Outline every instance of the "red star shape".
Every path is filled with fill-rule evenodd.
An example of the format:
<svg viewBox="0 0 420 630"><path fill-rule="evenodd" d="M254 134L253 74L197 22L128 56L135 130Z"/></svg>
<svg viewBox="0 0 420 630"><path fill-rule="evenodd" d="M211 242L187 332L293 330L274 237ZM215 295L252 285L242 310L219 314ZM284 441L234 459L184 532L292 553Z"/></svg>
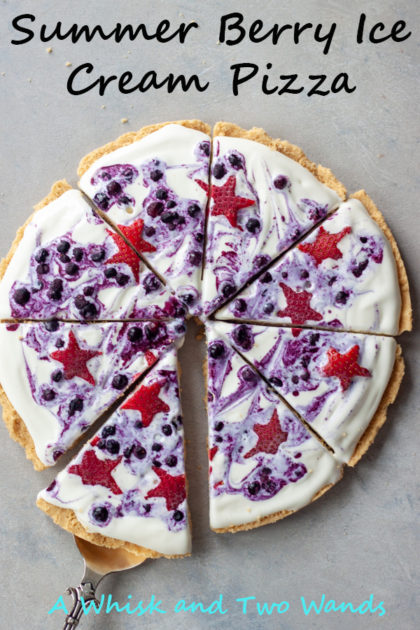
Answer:
<svg viewBox="0 0 420 630"><path fill-rule="evenodd" d="M287 440L288 433L282 430L280 424L277 412L275 409L270 420L267 424L254 424L253 431L257 434L258 438L257 444L243 457L247 458L251 457L260 452L266 452L264 453L274 454L277 452L279 445Z"/></svg>
<svg viewBox="0 0 420 630"><path fill-rule="evenodd" d="M100 485L108 488L114 494L124 494L117 484L111 474L112 470L121 462L122 456L115 460L106 459L102 460L97 458L94 450L89 450L84 453L81 464L69 466L68 473L79 475L84 485Z"/></svg>
<svg viewBox="0 0 420 630"><path fill-rule="evenodd" d="M162 400L158 397L161 387L160 383L154 383L149 386L142 385L122 406L121 409L130 409L139 411L141 414L143 427L148 427L157 413L162 412L166 412L170 410L169 406Z"/></svg>
<svg viewBox="0 0 420 630"><path fill-rule="evenodd" d="M107 264L114 263L125 263L130 267L137 282L139 281L139 275L140 259L133 250L132 248L120 234L107 230L108 234L112 237L119 251L106 261ZM150 243L142 239L141 235L143 230L144 221L139 219L129 226L118 225L119 230L138 252L152 252L157 249Z"/></svg>
<svg viewBox="0 0 420 630"><path fill-rule="evenodd" d="M64 375L65 379L70 379L77 376L85 380L92 385L96 385L94 378L87 368L87 362L92 358L96 356L102 355L102 351L86 350L80 348L73 332L70 330L67 348L63 350L59 350L55 351L50 355L52 359L56 360L63 364Z"/></svg>
<svg viewBox="0 0 420 630"><path fill-rule="evenodd" d="M303 325L308 320L318 321L322 320L322 315L310 307L310 301L313 296L311 293L306 291L296 292L284 283L280 282L279 285L283 291L287 301L287 305L285 309L278 311L277 316L283 316L290 317L293 324ZM295 331L299 329L293 329L293 335L296 336Z"/></svg>
<svg viewBox="0 0 420 630"><path fill-rule="evenodd" d="M339 260L342 256L342 252L337 247L337 243L347 234L351 232L351 227L344 228L341 232L334 234L328 232L321 226L315 241L311 243L302 243L298 245L299 249L313 257L317 266L325 259L330 258L334 260Z"/></svg>
<svg viewBox="0 0 420 630"><path fill-rule="evenodd" d="M371 377L371 374L369 370L359 365L357 361L359 354L359 345L354 345L347 353L341 354L331 346L327 352L328 362L325 366L321 368L321 372L327 376L336 376L340 381L341 387L343 391L347 390L351 382L352 378L356 376Z"/></svg>
<svg viewBox="0 0 420 630"><path fill-rule="evenodd" d="M152 467L153 471L158 475L160 482L158 486L149 491L145 498L148 499L151 497L161 497L165 498L167 511L175 510L186 497L185 480L185 475L172 476L160 468Z"/></svg>
<svg viewBox="0 0 420 630"><path fill-rule="evenodd" d="M235 195L236 178L232 174L223 185L219 186L212 185L211 190L211 198L213 199L214 203L211 209L211 214L215 216L224 215L228 220L232 227L237 227L241 230L243 229L237 225L237 215L239 210L255 204L255 200L241 197ZM196 181L207 193L209 190L209 185L203 181L197 180Z"/></svg>

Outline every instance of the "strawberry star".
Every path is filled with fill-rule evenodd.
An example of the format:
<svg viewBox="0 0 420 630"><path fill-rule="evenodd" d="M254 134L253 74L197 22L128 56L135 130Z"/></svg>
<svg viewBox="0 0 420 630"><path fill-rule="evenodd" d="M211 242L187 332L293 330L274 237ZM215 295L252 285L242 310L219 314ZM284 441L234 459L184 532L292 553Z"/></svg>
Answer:
<svg viewBox="0 0 420 630"><path fill-rule="evenodd" d="M122 456L115 460L106 459L104 460L98 459L93 450L89 450L84 453L81 464L69 466L68 472L72 474L79 475L84 485L100 485L109 489L114 494L122 494L123 492L117 484L111 474L112 470L121 462Z"/></svg>
<svg viewBox="0 0 420 630"><path fill-rule="evenodd" d="M334 234L328 232L321 226L315 241L311 243L302 243L297 246L303 252L308 254L313 257L317 266L324 260L329 258L336 260L342 258L342 252L337 247L337 243L347 234L351 232L351 227L344 228L341 232Z"/></svg>
<svg viewBox="0 0 420 630"><path fill-rule="evenodd" d="M73 332L70 330L67 348L55 351L50 355L52 359L56 360L63 364L64 378L66 379L70 379L76 376L85 380L92 385L96 385L94 378L87 367L87 362L93 357L102 355L102 351L86 350L80 348Z"/></svg>
<svg viewBox="0 0 420 630"><path fill-rule="evenodd" d="M293 324L303 325L308 320L318 321L322 320L322 315L310 307L310 301L313 296L311 293L306 291L296 292L284 283L280 282L279 285L283 291L287 301L287 305L285 309L278 311L277 316L283 316L290 317ZM297 336L299 329L293 328L293 336Z"/></svg>
<svg viewBox="0 0 420 630"><path fill-rule="evenodd" d="M139 269L141 260L126 241L120 234L107 230L108 234L111 236L119 251L106 261L107 264L114 263L125 263L130 267L137 282L139 281ZM144 221L139 219L129 226L118 225L119 230L138 252L152 252L157 249L150 243L142 239L141 235L143 230Z"/></svg>
<svg viewBox="0 0 420 630"><path fill-rule="evenodd" d="M280 424L277 412L275 409L270 420L267 424L254 424L253 431L257 434L258 438L257 444L243 457L247 458L251 457L260 452L266 452L264 453L274 454L277 452L279 445L287 440L288 433L282 430Z"/></svg>
<svg viewBox="0 0 420 630"><path fill-rule="evenodd" d="M211 190L211 198L213 199L214 203L211 209L211 214L215 216L224 215L230 223L232 227L237 227L241 230L243 229L237 225L237 215L239 210L255 204L255 200L241 197L235 195L236 178L232 174L223 185L219 186L212 185ZM208 194L209 189L209 185L203 181L195 180Z"/></svg>
<svg viewBox="0 0 420 630"><path fill-rule="evenodd" d="M158 397L161 387L160 383L154 383L149 386L142 386L122 405L121 409L130 409L140 411L142 418L142 423L143 427L148 427L157 413L170 411L170 407L162 400Z"/></svg>
<svg viewBox="0 0 420 630"><path fill-rule="evenodd" d="M160 468L152 467L153 471L158 475L160 482L158 486L149 491L145 498L148 499L152 497L161 497L165 498L167 511L175 510L186 497L185 480L185 475L172 476Z"/></svg>
<svg viewBox="0 0 420 630"><path fill-rule="evenodd" d="M357 361L359 354L359 346L355 345L346 354L340 354L337 350L332 347L330 347L327 353L328 363L320 369L325 376L336 376L340 381L342 391L346 391L351 383L352 378L356 376L371 377L371 374L369 370L359 365Z"/></svg>

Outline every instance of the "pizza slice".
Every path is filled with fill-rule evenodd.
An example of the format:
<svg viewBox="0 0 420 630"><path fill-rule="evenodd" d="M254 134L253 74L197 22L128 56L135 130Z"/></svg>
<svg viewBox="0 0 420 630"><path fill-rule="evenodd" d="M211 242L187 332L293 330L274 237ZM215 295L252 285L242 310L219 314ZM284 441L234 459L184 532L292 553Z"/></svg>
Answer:
<svg viewBox="0 0 420 630"><path fill-rule="evenodd" d="M230 347L225 338L209 326L207 330L208 348L208 387L210 522L212 528L221 532L248 529L281 519L315 500L341 478L342 466L284 403L278 395L244 359Z"/></svg>
<svg viewBox="0 0 420 630"><path fill-rule="evenodd" d="M387 406L395 400L404 371L400 348L392 337L303 329L293 329L241 324L237 325L218 322L215 329L227 338L240 354L258 370L267 381L332 449L339 460L354 465L369 447L386 418Z"/></svg>
<svg viewBox="0 0 420 630"><path fill-rule="evenodd" d="M172 344L182 345L185 326L180 320L171 322L163 321L77 324L61 323L55 320L40 323L0 324L0 346L5 359L0 364L0 402L3 406L3 418L12 437L24 447L28 458L32 460L35 468L40 469L54 465L55 461L75 443L79 438Z"/></svg>
<svg viewBox="0 0 420 630"><path fill-rule="evenodd" d="M77 455L38 496L37 505L57 523L74 534L101 546L114 548L121 547L131 552L148 557L164 556L169 557L186 555L190 552L191 544L186 492L183 440L184 441L178 379L176 350L173 345L152 368L139 385L111 416L92 439L86 443Z"/></svg>
<svg viewBox="0 0 420 630"><path fill-rule="evenodd" d="M121 232L183 301L191 314L199 316L201 312L201 275L203 255L210 149L209 126L199 121L183 121L179 123L166 123L143 128L139 132L128 134L86 156L79 165L80 187L92 200L97 207Z"/></svg>

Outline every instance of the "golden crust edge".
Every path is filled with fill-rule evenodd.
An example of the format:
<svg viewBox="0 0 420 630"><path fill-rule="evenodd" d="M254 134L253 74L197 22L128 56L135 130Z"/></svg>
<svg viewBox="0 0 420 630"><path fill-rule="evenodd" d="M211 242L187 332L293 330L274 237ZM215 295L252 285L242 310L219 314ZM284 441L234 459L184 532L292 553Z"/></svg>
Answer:
<svg viewBox="0 0 420 630"><path fill-rule="evenodd" d="M334 175L330 169L319 164L312 162L306 155L301 148L285 140L278 139L273 138L266 133L264 129L256 127L246 130L235 124L223 121L219 121L214 125L213 132L213 139L217 136L239 137L261 143L273 150L281 153L297 162L308 170L323 184L337 193L342 200L345 200L347 196L347 190L343 183Z"/></svg>
<svg viewBox="0 0 420 630"><path fill-rule="evenodd" d="M354 467L372 444L375 439L377 434L387 419L387 414L388 406L392 404L395 400L401 384L405 369L401 346L397 345L396 350L396 354L392 373L390 379L384 392L374 415L368 426L359 441L348 463L349 467Z"/></svg>
<svg viewBox="0 0 420 630"><path fill-rule="evenodd" d="M165 557L169 559L185 557L191 554L179 555L174 555L164 554L144 547L136 544L102 535L103 534L88 532L78 520L74 511L70 509L56 506L39 497L35 504L52 519L54 523L70 533L99 546L114 549L121 548L127 551L143 558L141 561L151 558Z"/></svg>
<svg viewBox="0 0 420 630"><path fill-rule="evenodd" d="M400 334L405 331L412 331L412 309L408 279L404 263L395 239L382 214L368 194L362 189L350 195L350 197L359 200L365 207L369 214L381 228L389 242L391 246L395 261L397 270L397 274L401 293L401 309L398 334Z"/></svg>
<svg viewBox="0 0 420 630"><path fill-rule="evenodd" d="M34 206L34 210L22 226L19 227L16 234L9 251L6 255L0 262L0 280L2 279L11 260L16 251L19 244L23 237L26 228L31 222L36 212L58 198L63 194L72 188L64 178L63 180L59 180L52 184L50 192L37 204Z"/></svg>
<svg viewBox="0 0 420 630"><path fill-rule="evenodd" d="M137 131L125 133L114 140L102 146L95 149L86 155L80 160L77 172L80 177L88 170L93 163L101 157L118 149L140 140L166 126L172 124L177 124L187 128L193 129L210 135L211 131L210 125L198 119L192 119L188 120L170 121L148 125Z"/></svg>
<svg viewBox="0 0 420 630"><path fill-rule="evenodd" d="M2 386L0 384L0 404L3 409L2 417L5 424L12 439L24 448L26 456L33 464L35 470L39 471L46 468L45 464L39 459L36 453L34 442L23 420L14 408L7 396Z"/></svg>

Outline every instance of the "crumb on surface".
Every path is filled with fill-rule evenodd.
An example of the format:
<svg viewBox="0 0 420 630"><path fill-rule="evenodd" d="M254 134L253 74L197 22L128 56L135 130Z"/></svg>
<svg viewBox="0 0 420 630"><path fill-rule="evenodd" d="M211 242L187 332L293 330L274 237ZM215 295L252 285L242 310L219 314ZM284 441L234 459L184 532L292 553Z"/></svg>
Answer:
<svg viewBox="0 0 420 630"><path fill-rule="evenodd" d="M128 122L128 118L121 118L120 122L123 124L127 123Z"/></svg>
<svg viewBox="0 0 420 630"><path fill-rule="evenodd" d="M106 105L102 104L101 107L101 109L106 109Z"/></svg>
<svg viewBox="0 0 420 630"><path fill-rule="evenodd" d="M47 53L51 53L53 52L53 48L51 47L47 47L46 50Z"/></svg>
<svg viewBox="0 0 420 630"><path fill-rule="evenodd" d="M68 61L64 64L68 67L72 66L72 63Z"/></svg>

